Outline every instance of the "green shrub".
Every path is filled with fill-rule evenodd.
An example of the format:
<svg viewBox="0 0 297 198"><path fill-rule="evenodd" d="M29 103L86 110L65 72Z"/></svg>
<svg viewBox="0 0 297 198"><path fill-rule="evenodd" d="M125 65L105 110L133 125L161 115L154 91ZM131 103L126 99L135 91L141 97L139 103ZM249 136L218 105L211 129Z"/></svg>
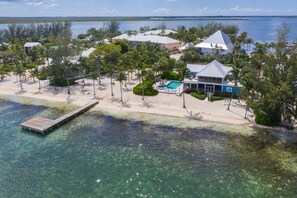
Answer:
<svg viewBox="0 0 297 198"><path fill-rule="evenodd" d="M165 71L167 72L163 72L163 74L161 76L162 79L171 80L180 80L181 76L178 74L172 71Z"/></svg>
<svg viewBox="0 0 297 198"><path fill-rule="evenodd" d="M47 78L48 77L44 74L40 74L36 77L40 80L46 80Z"/></svg>
<svg viewBox="0 0 297 198"><path fill-rule="evenodd" d="M68 84L67 80L63 79L55 79L50 81L50 85L54 86L53 85L60 87L63 87L68 86ZM75 81L73 80L69 80L69 85L73 85L75 84Z"/></svg>
<svg viewBox="0 0 297 198"><path fill-rule="evenodd" d="M255 122L258 124L269 126L274 126L278 125L281 121L281 116L280 109L276 107L277 108L269 108L268 105L266 106L259 106L259 108L255 113Z"/></svg>
<svg viewBox="0 0 297 198"><path fill-rule="evenodd" d="M203 89L199 89L198 92L199 96L200 95L204 94L204 90Z"/></svg>
<svg viewBox="0 0 297 198"><path fill-rule="evenodd" d="M191 96L192 96L200 100L205 100L206 96L206 94L202 93L204 94L199 94L198 92L194 91L192 93L191 91Z"/></svg>
<svg viewBox="0 0 297 198"><path fill-rule="evenodd" d="M224 98L220 96L211 95L210 97L210 101L217 101L225 99Z"/></svg>
<svg viewBox="0 0 297 198"><path fill-rule="evenodd" d="M225 98L231 98L232 94L230 93L223 92L219 91L215 91L214 94L214 96L217 96ZM236 94L234 94L233 97L233 99L238 99L238 95Z"/></svg>
<svg viewBox="0 0 297 198"><path fill-rule="evenodd" d="M158 91L153 88L154 81L150 81L152 80L148 81L144 81L144 95L147 96L154 96L158 94ZM136 95L142 95L142 83L139 84L133 88L133 93Z"/></svg>

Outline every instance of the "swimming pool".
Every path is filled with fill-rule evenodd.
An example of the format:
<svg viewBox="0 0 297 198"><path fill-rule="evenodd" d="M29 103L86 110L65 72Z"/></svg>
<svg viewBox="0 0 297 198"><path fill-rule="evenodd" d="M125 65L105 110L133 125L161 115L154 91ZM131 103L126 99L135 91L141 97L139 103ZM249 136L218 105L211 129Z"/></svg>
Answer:
<svg viewBox="0 0 297 198"><path fill-rule="evenodd" d="M159 86L159 88L163 88L172 89L173 90L177 88L181 85L182 85L182 82L174 81L172 81L167 84L168 85L163 86Z"/></svg>

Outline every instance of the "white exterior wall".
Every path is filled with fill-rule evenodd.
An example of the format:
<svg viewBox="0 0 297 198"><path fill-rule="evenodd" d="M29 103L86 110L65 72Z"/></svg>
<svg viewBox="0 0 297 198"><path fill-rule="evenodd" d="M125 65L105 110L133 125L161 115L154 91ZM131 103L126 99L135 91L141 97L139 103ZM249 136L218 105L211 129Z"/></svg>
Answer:
<svg viewBox="0 0 297 198"><path fill-rule="evenodd" d="M205 48L201 48L201 52L204 54L213 54L214 50L214 49ZM229 53L232 53L234 51L232 50L223 50L225 51L220 51L220 52L221 55L225 55Z"/></svg>

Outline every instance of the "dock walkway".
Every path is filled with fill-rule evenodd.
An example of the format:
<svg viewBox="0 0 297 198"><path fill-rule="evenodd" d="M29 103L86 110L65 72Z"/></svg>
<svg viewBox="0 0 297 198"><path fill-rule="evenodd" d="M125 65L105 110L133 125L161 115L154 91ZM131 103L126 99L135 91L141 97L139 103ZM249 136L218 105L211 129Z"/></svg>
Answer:
<svg viewBox="0 0 297 198"><path fill-rule="evenodd" d="M44 134L49 131L67 122L77 116L90 109L99 103L97 102L99 101L93 101L83 106L76 110L70 112L54 120L49 119L42 117L36 117L29 120L25 122L21 123L22 128L25 129L32 131L38 132Z"/></svg>

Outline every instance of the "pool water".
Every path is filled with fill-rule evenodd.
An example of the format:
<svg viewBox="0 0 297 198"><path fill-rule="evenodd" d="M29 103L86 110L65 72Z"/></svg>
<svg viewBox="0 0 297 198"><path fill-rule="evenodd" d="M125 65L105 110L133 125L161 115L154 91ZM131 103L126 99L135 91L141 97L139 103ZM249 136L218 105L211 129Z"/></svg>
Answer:
<svg viewBox="0 0 297 198"><path fill-rule="evenodd" d="M173 90L177 88L181 85L182 85L182 82L173 81L169 83L165 86L160 86L158 87L163 88L172 89Z"/></svg>

